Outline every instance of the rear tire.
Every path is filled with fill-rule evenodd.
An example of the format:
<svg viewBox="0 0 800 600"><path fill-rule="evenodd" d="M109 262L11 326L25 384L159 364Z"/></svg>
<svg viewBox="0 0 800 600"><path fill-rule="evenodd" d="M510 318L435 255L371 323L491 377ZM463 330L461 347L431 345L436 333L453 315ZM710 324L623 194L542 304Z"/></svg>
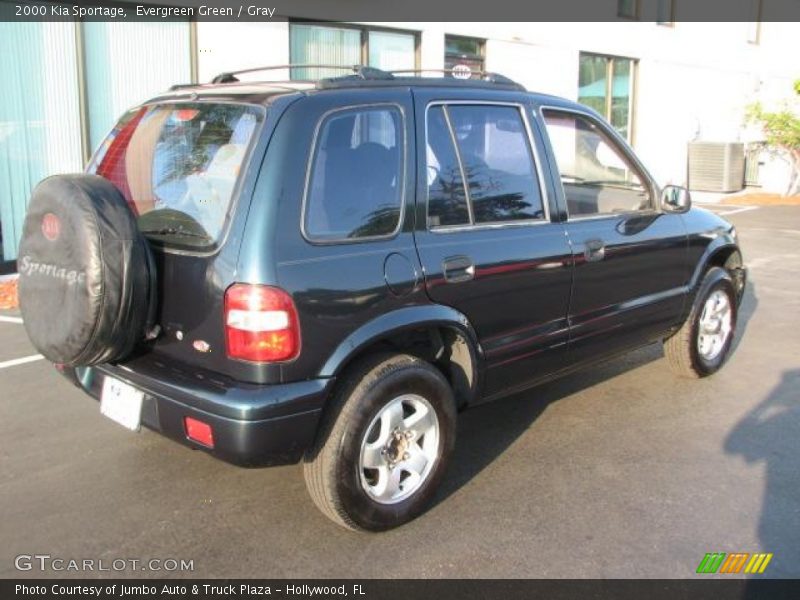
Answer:
<svg viewBox="0 0 800 600"><path fill-rule="evenodd" d="M720 369L728 357L736 328L738 308L738 298L734 284L728 272L718 267L712 267L705 275L696 296L692 311L680 329L672 336L664 341L665 355L672 370L678 375L689 378L699 378L711 375Z"/></svg>
<svg viewBox="0 0 800 600"><path fill-rule="evenodd" d="M381 354L354 365L344 377L329 412L323 420L316 444L307 453L304 465L305 480L313 501L324 514L339 525L354 530L382 531L401 525L422 514L432 499L444 474L454 446L456 426L455 402L451 388L441 373L424 360L406 354Z"/></svg>

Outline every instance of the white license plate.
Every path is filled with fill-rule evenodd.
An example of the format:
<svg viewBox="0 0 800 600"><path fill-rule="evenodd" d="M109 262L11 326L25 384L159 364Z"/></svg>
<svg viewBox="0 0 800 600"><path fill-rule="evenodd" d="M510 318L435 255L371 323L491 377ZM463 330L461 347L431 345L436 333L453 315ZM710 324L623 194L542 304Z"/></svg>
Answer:
<svg viewBox="0 0 800 600"><path fill-rule="evenodd" d="M115 378L106 376L104 380L100 406L102 414L133 431L138 431L140 427L143 392Z"/></svg>

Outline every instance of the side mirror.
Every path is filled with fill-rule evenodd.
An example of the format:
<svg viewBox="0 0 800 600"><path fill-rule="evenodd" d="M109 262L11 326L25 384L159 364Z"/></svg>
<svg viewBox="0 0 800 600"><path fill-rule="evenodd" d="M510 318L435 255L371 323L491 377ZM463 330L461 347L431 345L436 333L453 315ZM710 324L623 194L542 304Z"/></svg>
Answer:
<svg viewBox="0 0 800 600"><path fill-rule="evenodd" d="M691 208L691 196L689 190L680 186L668 185L663 188L661 195L661 202L662 208L666 211L676 213L685 213Z"/></svg>

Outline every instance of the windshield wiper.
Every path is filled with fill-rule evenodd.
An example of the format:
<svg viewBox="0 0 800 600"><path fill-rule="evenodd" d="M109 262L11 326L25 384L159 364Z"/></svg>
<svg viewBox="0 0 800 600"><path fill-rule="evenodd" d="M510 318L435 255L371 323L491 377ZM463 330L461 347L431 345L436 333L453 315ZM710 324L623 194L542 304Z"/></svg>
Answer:
<svg viewBox="0 0 800 600"><path fill-rule="evenodd" d="M157 229L142 230L141 233L147 235L172 235L184 237L189 237L200 238L205 240L209 240L212 238L206 234L197 233L186 230L181 227L174 227L167 226Z"/></svg>

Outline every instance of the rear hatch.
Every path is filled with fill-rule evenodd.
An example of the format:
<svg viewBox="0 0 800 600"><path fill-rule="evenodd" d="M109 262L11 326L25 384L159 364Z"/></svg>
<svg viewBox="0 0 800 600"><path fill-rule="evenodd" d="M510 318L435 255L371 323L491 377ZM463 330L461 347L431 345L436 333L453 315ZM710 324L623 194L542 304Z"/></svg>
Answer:
<svg viewBox="0 0 800 600"><path fill-rule="evenodd" d="M241 220L234 215L246 210L250 198L239 197L251 155L265 118L265 107L241 103L200 101L150 104L131 110L123 116L98 149L87 170L113 182L125 197L153 251L158 274L157 322L162 330L157 338L143 347L139 357L129 362L132 366L143 360L166 369L200 373L204 370L250 380L264 379L247 371L248 367L226 359L223 307L225 290L234 281L236 258L240 241L235 229Z"/></svg>

